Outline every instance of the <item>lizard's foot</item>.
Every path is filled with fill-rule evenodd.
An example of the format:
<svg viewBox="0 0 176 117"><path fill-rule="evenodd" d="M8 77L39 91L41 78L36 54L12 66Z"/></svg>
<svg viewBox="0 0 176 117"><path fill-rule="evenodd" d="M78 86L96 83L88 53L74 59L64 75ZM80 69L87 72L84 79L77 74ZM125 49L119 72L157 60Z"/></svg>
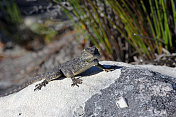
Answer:
<svg viewBox="0 0 176 117"><path fill-rule="evenodd" d="M38 90L42 90L40 89L44 86L45 87L47 83L48 85L48 81L44 80L43 82L36 85L34 91Z"/></svg>
<svg viewBox="0 0 176 117"><path fill-rule="evenodd" d="M76 86L80 87L79 86L78 84L82 84L82 80L80 79L78 79L72 78L73 83L71 85L72 87L76 85Z"/></svg>
<svg viewBox="0 0 176 117"><path fill-rule="evenodd" d="M110 68L106 68L102 70L105 71L107 72L115 70L115 69L112 65Z"/></svg>

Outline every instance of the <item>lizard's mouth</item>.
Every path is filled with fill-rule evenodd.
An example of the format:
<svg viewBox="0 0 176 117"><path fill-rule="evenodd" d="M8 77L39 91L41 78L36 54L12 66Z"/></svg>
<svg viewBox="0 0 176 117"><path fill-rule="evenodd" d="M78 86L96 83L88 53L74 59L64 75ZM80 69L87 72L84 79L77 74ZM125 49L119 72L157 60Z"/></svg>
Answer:
<svg viewBox="0 0 176 117"><path fill-rule="evenodd" d="M97 48L94 52L94 56L96 56L98 58L102 57L101 56Z"/></svg>
<svg viewBox="0 0 176 117"><path fill-rule="evenodd" d="M96 58L100 58L102 56L98 53L94 56L96 56Z"/></svg>

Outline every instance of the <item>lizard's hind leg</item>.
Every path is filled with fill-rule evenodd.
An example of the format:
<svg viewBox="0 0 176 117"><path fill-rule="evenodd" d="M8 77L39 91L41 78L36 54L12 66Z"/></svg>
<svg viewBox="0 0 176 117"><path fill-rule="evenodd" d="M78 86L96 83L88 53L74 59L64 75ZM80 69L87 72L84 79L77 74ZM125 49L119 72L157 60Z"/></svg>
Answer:
<svg viewBox="0 0 176 117"><path fill-rule="evenodd" d="M40 89L44 86L45 88L46 84L47 84L52 80L56 79L61 76L60 74L58 75L56 74L52 75L49 73L46 77L46 79L42 82L36 85L34 91L38 90L42 90Z"/></svg>
<svg viewBox="0 0 176 117"><path fill-rule="evenodd" d="M42 90L40 89L44 86L45 87L47 83L48 85L48 81L46 80L45 80L44 81L36 85L34 91L38 90Z"/></svg>

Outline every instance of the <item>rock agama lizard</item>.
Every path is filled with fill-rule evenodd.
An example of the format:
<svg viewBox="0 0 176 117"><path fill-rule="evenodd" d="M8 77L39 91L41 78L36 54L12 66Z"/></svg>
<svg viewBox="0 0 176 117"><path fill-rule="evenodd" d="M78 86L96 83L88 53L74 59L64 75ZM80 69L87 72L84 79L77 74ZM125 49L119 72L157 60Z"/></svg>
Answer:
<svg viewBox="0 0 176 117"><path fill-rule="evenodd" d="M62 77L63 76L69 78L69 77L71 78L73 83L72 82L71 86L80 86L77 84L82 84L82 80L81 79L77 79L73 76L75 76L85 71L93 66L96 66L105 71L111 71L114 69L110 68L105 68L103 65L99 64L98 58L100 58L100 54L97 48L95 47L88 47L81 52L81 56L74 58L73 59L62 64L56 67L50 72L44 73L40 75L33 77L32 80L28 81L17 88L3 95L4 96L17 92L21 90L29 85L33 83L41 80L44 79L44 81L40 83L35 86L34 91L39 90L51 81Z"/></svg>

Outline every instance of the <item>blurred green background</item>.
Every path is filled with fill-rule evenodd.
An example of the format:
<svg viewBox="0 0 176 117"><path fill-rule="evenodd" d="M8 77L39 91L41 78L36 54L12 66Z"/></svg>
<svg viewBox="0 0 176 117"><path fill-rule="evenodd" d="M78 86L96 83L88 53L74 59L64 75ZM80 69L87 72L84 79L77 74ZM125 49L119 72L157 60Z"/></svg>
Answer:
<svg viewBox="0 0 176 117"><path fill-rule="evenodd" d="M169 55L176 52L176 17L175 0L132 0L134 1L126 0L60 0L52 0L53 3L60 6L69 19L74 23L73 28L78 34L78 38L83 35L85 43L89 43L90 45L94 45L100 49L102 53L106 60L111 60L127 62L133 62L137 60L149 61L153 61L157 59L161 55ZM6 35L6 37L11 39L12 41L25 47L32 41L37 40L40 44L44 45L48 43L54 39L58 35L58 31L50 27L52 27L60 22L49 18L41 22L35 22L28 26L24 25L24 19L21 15L21 13L16 2L12 0L10 2L6 0L2 0L0 3L1 16L0 23L0 29L1 33Z"/></svg>

